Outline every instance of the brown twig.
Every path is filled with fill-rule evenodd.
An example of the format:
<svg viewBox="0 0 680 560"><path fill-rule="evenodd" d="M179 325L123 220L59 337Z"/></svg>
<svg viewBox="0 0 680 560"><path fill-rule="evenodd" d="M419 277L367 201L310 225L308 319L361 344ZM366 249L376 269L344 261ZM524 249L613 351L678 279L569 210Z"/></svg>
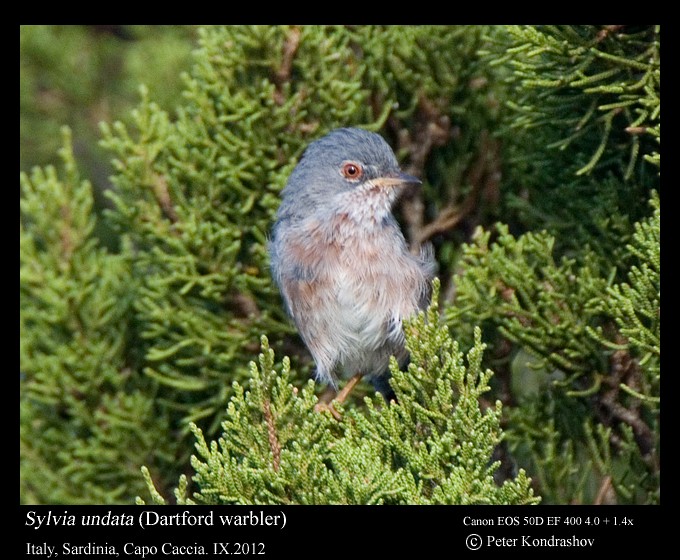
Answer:
<svg viewBox="0 0 680 560"><path fill-rule="evenodd" d="M164 214L173 224L177 222L179 218L175 210L171 200L166 179L161 175L153 174L152 185L154 195L160 207Z"/></svg>
<svg viewBox="0 0 680 560"><path fill-rule="evenodd" d="M595 42L598 43L602 41L612 34L621 31L626 25L606 25L596 34Z"/></svg>
<svg viewBox="0 0 680 560"><path fill-rule="evenodd" d="M654 437L650 428L640 415L640 402L633 401L629 407L625 407L617 400L620 393L620 384L625 383L631 386L636 386L640 371L638 363L625 348L614 352L610 360L611 366L610 375L605 381L609 389L603 392L600 400L601 404L611 417L629 425L632 429L639 448L644 456L650 458L654 449ZM622 345L627 343L626 339L618 333L614 342Z"/></svg>
<svg viewBox="0 0 680 560"><path fill-rule="evenodd" d="M415 242L420 245L436 235L453 229L478 207L479 200L483 197L493 202L497 199L500 180L499 161L499 145L497 141L491 138L485 131L481 136L479 149L475 159L466 173L465 183L473 186L461 204L451 203L440 211L437 217L433 221L419 229Z"/></svg>
<svg viewBox="0 0 680 560"><path fill-rule="evenodd" d="M231 308L237 317L246 318L253 316L257 317L261 316L261 311L255 299L249 294L241 292L234 292L230 298Z"/></svg>
<svg viewBox="0 0 680 560"><path fill-rule="evenodd" d="M63 221L64 222L60 230L60 238L63 262L67 264L70 260L74 249L72 223L71 208L66 204L60 207L60 214Z"/></svg>
<svg viewBox="0 0 680 560"><path fill-rule="evenodd" d="M428 157L433 148L443 146L449 140L451 133L451 125L449 117L442 114L439 108L430 99L420 96L418 110L418 118L413 138L408 147L411 157L408 172L422 174Z"/></svg>
<svg viewBox="0 0 680 560"><path fill-rule="evenodd" d="M481 137L477 154L467 171L464 183L473 187L461 203L450 202L431 223L425 225L425 207L422 192L416 189L406 193L402 200L401 209L412 252L418 254L421 245L436 235L451 230L457 226L478 207L479 200L484 199L493 204L499 198L500 172L500 143L484 132ZM410 155L410 162L405 171L422 178L428 157L434 148L444 145L451 139L456 129L452 127L449 117L431 100L421 96L419 101L415 124L412 131L401 129L396 117L389 117L388 124L396 133L399 151L407 151Z"/></svg>
<svg viewBox="0 0 680 560"><path fill-rule="evenodd" d="M280 464L280 460L281 448L277 438L275 424L269 400L267 398L264 402L264 412L265 420L267 425L269 445L273 458L273 465L274 471L278 472Z"/></svg>
<svg viewBox="0 0 680 560"><path fill-rule="evenodd" d="M442 146L449 140L451 132L451 126L449 117L443 114L436 105L425 97L420 97L416 122L413 133L399 128L399 124L394 116L388 119L388 123L397 133L399 151L406 150L410 155L410 163L404 171L422 178L428 156L435 147ZM418 253L420 249L419 234L424 224L425 207L421 192L416 190L407 193L402 200L401 207L407 231L408 238L411 240L413 253Z"/></svg>
<svg viewBox="0 0 680 560"><path fill-rule="evenodd" d="M598 493L594 501L594 505L611 504L616 503L616 495L612 485L612 480L611 476L606 476L603 480L598 491Z"/></svg>
<svg viewBox="0 0 680 560"><path fill-rule="evenodd" d="M473 188L460 205L456 206L448 206L440 211L435 220L424 226L422 226L418 232L415 242L419 246L437 234L453 229L476 207L477 200L479 192L478 185L473 185Z"/></svg>
<svg viewBox="0 0 680 560"><path fill-rule="evenodd" d="M290 79L293 61L300 43L301 30L295 26L290 31L285 40L283 47L282 58L280 66L274 73L272 78L276 88L274 96L275 102L279 105L284 104L283 85Z"/></svg>

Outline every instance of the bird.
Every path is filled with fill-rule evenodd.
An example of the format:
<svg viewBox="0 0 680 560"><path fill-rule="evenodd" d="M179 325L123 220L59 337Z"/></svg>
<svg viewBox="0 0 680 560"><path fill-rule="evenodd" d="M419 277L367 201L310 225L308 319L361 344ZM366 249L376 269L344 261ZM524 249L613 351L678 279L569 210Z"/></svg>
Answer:
<svg viewBox="0 0 680 560"><path fill-rule="evenodd" d="M281 192L281 199L269 240L270 269L286 308L315 363L315 379L337 392L340 380L349 380L332 402L342 403L361 379L367 379L383 396L393 395L388 379L390 357L395 356L401 368L409 361L402 327L404 319L425 308L429 301L435 266L431 248L426 245L417 256L412 254L392 210L396 201L409 185L421 185L421 179L403 172L391 147L381 135L361 128L337 128L307 146ZM334 416L339 417L334 407L325 406Z"/></svg>

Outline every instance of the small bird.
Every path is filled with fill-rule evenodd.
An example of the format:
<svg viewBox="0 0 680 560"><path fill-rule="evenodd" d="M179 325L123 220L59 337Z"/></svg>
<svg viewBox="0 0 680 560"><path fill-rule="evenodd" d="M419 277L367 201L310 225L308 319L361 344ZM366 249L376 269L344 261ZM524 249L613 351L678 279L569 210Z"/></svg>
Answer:
<svg viewBox="0 0 680 560"><path fill-rule="evenodd" d="M316 364L316 379L337 390L339 379L350 379L335 400L341 403L362 377L373 383L375 389L387 396L391 391L388 381L390 356L394 355L402 367L408 358L401 321L427 305L430 294L430 284L435 268L431 250L423 249L419 257L412 255L392 211L392 206L407 185L422 183L416 177L403 173L391 148L380 135L359 128L339 128L310 144L290 176L284 190L269 245L272 275L281 292L286 308Z"/></svg>

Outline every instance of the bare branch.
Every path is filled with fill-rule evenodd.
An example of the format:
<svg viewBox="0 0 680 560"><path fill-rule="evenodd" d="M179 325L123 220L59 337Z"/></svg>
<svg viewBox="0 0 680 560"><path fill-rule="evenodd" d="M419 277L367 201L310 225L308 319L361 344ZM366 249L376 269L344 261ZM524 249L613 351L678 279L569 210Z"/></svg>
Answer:
<svg viewBox="0 0 680 560"><path fill-rule="evenodd" d="M276 431L274 419L271 410L270 402L267 398L264 402L264 414L268 432L268 439L273 458L273 465L274 471L278 472L280 463L281 448L276 435Z"/></svg>
<svg viewBox="0 0 680 560"><path fill-rule="evenodd" d="M284 101L283 92L283 85L290 79L293 61L300 43L301 30L295 26L290 31L284 43L281 63L278 69L274 72L273 79L276 86L275 97L275 101L278 105L282 105Z"/></svg>

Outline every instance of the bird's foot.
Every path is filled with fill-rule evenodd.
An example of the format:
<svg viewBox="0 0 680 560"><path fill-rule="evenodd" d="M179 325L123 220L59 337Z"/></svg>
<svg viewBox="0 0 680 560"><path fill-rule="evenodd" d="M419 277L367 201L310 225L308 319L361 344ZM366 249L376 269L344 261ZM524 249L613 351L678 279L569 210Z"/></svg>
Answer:
<svg viewBox="0 0 680 560"><path fill-rule="evenodd" d="M335 419L339 421L341 417L340 413L333 407L333 402L329 403L319 402L314 407L315 412L319 412L328 411Z"/></svg>
<svg viewBox="0 0 680 560"><path fill-rule="evenodd" d="M349 396L356 385L362 379L363 375L361 374L357 374L352 377L338 394L328 402L324 399L328 398L328 393L324 393L321 398L320 402L315 405L315 411L320 412L325 410L331 413L331 414L336 420L340 420L341 416L339 412L335 409L334 404L337 403L342 404L347 398Z"/></svg>

